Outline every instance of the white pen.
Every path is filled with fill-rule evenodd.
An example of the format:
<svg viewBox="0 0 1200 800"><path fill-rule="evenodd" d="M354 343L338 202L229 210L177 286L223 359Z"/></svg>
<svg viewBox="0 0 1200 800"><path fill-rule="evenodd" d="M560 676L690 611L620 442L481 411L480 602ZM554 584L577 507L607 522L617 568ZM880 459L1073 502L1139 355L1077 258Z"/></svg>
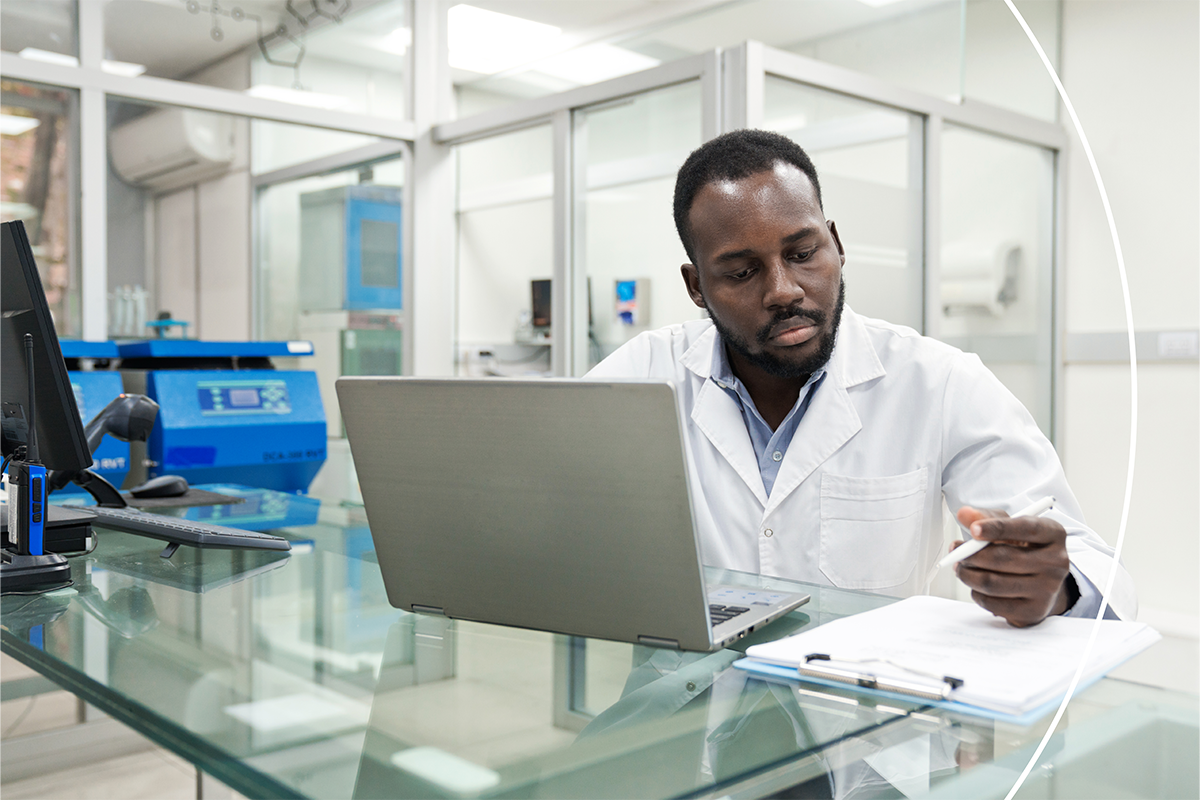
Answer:
<svg viewBox="0 0 1200 800"><path fill-rule="evenodd" d="M954 549L937 564L939 568L945 567L963 560L979 552L989 545L989 541L972 538ZM1047 496L1014 514L1010 518L1033 516L1038 516L1052 508L1056 501L1054 497Z"/></svg>

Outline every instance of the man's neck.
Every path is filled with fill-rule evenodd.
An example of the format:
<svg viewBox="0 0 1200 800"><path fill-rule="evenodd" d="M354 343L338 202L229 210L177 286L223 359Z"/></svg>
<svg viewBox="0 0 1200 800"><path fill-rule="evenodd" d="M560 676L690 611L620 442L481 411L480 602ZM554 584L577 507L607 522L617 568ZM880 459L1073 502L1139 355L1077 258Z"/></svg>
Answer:
<svg viewBox="0 0 1200 800"><path fill-rule="evenodd" d="M772 430L776 430L794 406L804 385L808 382L810 375L806 375L796 378L786 378L775 376L748 362L730 348L725 345L725 354L733 373L746 388L759 413Z"/></svg>

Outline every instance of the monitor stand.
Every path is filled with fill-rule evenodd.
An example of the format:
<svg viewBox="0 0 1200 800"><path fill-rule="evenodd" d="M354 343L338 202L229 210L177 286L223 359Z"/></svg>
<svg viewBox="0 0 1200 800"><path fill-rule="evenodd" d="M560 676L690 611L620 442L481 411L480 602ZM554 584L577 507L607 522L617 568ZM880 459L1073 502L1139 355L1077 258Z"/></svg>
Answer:
<svg viewBox="0 0 1200 800"><path fill-rule="evenodd" d="M95 516L87 507L48 505L44 530L44 551L48 553L77 553L88 549L88 539ZM7 515L0 514L0 538L7 542Z"/></svg>
<svg viewBox="0 0 1200 800"><path fill-rule="evenodd" d="M70 566L65 557L55 553L40 555L25 555L4 551L0 557L0 593L7 594L18 592L47 591L71 585Z"/></svg>
<svg viewBox="0 0 1200 800"><path fill-rule="evenodd" d="M23 555L5 549L0 557L0 593L47 591L70 585L70 565L61 552L79 552L84 550L94 515L82 508L78 509L48 505L44 533L44 555ZM100 506L123 507L127 504L115 487L101 476L88 469L74 475L73 480L91 494ZM7 520L6 515L0 528L7 528Z"/></svg>

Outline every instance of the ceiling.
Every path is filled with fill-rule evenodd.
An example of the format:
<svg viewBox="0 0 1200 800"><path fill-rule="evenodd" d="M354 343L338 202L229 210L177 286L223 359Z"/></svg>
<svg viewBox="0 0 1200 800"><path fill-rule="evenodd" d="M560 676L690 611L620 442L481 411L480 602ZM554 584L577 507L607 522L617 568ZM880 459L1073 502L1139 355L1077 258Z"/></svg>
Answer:
<svg viewBox="0 0 1200 800"><path fill-rule="evenodd" d="M397 0L293 0L294 15L282 0L109 0L104 7L106 59L146 65L148 75L182 79L243 49L256 47L260 37L268 37L271 55L285 64L295 60L302 41L308 54L384 70L401 70L404 56L378 46L385 34L405 25L404 3ZM876 7L859 0L472 0L471 5L561 28L561 49L597 42L618 45L661 61L753 39L778 47L788 47L958 0L898 0ZM28 46L68 52L73 38L70 3L65 0L4 0L1 36L4 50L17 51ZM479 83L497 90L520 83L529 67L519 64L496 77L456 70L455 83ZM282 25L287 35L275 33Z"/></svg>

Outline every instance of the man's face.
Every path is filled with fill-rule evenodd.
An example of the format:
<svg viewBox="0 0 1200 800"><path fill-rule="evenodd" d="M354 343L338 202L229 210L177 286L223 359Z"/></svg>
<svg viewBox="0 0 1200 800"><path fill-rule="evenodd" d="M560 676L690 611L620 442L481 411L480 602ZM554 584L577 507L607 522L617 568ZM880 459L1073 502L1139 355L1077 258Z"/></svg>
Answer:
<svg viewBox="0 0 1200 800"><path fill-rule="evenodd" d="M780 162L772 169L735 181L715 181L699 189L689 214L696 264L683 264L682 273L693 302L708 311L728 347L732 367L745 380L747 370L757 370L777 378L804 378L824 365L832 353L842 309L844 252L833 222L825 220L809 178L796 167Z"/></svg>

